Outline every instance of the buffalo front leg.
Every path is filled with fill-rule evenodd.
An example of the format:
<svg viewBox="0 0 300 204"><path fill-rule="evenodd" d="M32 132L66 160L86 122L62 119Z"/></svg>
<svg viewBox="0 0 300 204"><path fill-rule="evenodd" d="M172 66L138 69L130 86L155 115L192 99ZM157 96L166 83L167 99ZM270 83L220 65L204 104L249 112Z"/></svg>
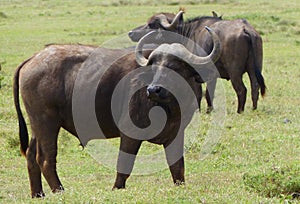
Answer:
<svg viewBox="0 0 300 204"><path fill-rule="evenodd" d="M30 183L31 193L32 198L39 197L44 197L45 195L42 188L41 175L41 171L39 165L37 164L36 157L36 140L33 136L28 147L26 154L27 163L27 167L29 176Z"/></svg>
<svg viewBox="0 0 300 204"><path fill-rule="evenodd" d="M210 113L214 108L213 106L213 102L215 90L216 85L217 81L216 77L215 79L210 80L212 81L207 82L206 93L205 98L206 96L207 105L207 109L206 113Z"/></svg>
<svg viewBox="0 0 300 204"><path fill-rule="evenodd" d="M126 136L121 136L121 139L119 152L117 164L117 174L115 182L113 189L118 189L125 188L126 181L127 179L130 175L132 171L136 156L141 145L142 141L133 139Z"/></svg>
<svg viewBox="0 0 300 204"><path fill-rule="evenodd" d="M184 155L183 150L184 145L183 136L184 136L183 132L179 134L178 134L176 138L170 143L168 144L164 144L164 146L167 162L175 185L179 185L184 184L185 181L184 176Z"/></svg>
<svg viewBox="0 0 300 204"><path fill-rule="evenodd" d="M171 165L169 167L172 177L173 181L175 185L180 185L184 184L185 181L184 176L184 157L182 156L178 161Z"/></svg>

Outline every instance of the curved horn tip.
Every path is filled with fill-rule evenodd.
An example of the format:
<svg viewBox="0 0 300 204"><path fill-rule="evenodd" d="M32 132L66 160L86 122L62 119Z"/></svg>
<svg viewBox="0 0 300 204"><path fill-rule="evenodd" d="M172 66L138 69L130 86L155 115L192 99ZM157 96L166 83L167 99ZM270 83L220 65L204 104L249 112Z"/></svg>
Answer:
<svg viewBox="0 0 300 204"><path fill-rule="evenodd" d="M151 35L156 35L154 34L158 32L154 30L143 36L138 42L135 49L136 62L141 66L146 66L148 62L148 58L147 60L143 55L143 52L142 52L144 44L154 43L152 42L156 41L153 39L157 38Z"/></svg>
<svg viewBox="0 0 300 204"><path fill-rule="evenodd" d="M176 17L183 16L183 14L186 12L184 10L180 10L176 15Z"/></svg>
<svg viewBox="0 0 300 204"><path fill-rule="evenodd" d="M181 10L177 13L182 14L186 13L185 12L185 10Z"/></svg>
<svg viewBox="0 0 300 204"><path fill-rule="evenodd" d="M185 7L180 6L179 11L180 12L181 10L184 14L186 9L185 8Z"/></svg>

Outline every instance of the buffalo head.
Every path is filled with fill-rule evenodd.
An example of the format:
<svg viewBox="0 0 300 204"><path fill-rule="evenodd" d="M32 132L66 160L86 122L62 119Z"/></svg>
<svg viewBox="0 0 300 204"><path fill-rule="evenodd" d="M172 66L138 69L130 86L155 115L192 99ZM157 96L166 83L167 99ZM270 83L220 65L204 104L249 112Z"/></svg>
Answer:
<svg viewBox="0 0 300 204"><path fill-rule="evenodd" d="M149 18L146 24L133 29L134 30L129 31L128 35L132 41L137 42L145 35L150 32L154 30L159 30L159 29L171 31L175 31L182 21L183 23L183 15L184 11L179 11L176 15L171 13L160 13L153 16Z"/></svg>
<svg viewBox="0 0 300 204"><path fill-rule="evenodd" d="M163 36L163 33L170 33L168 32L154 32L154 31L144 36L139 42L136 48L136 59L139 65L144 66L151 66L153 73L153 81L148 85L147 90L148 97L152 100L157 102L168 103L172 100L172 95L169 90L173 87L166 87L162 84L174 84L176 90L180 90L181 86L176 79L176 75L181 78L193 88L196 81L202 83L208 81L213 78L218 74L216 69L212 66L214 62L218 60L221 52L221 48L220 41L216 33L206 26L207 31L211 34L214 45L213 49L209 55L203 57L198 55L194 51L190 51L189 48L180 43L180 42L168 44L162 44L149 55L148 59L143 56L142 48L144 44L151 42L151 40L157 40L157 35ZM185 92L185 89L180 91Z"/></svg>

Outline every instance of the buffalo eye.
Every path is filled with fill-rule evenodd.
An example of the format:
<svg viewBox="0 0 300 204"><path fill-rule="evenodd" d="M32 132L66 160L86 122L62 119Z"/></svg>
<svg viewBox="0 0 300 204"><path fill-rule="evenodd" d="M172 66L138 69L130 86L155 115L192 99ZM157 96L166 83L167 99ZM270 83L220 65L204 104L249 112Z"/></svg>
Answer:
<svg viewBox="0 0 300 204"><path fill-rule="evenodd" d="M153 23L149 23L148 26L150 29L158 29L159 27L158 28L158 23L156 22L151 22Z"/></svg>
<svg viewBox="0 0 300 204"><path fill-rule="evenodd" d="M201 76L197 74L195 77L195 81L198 83L204 83L203 79L200 77Z"/></svg>

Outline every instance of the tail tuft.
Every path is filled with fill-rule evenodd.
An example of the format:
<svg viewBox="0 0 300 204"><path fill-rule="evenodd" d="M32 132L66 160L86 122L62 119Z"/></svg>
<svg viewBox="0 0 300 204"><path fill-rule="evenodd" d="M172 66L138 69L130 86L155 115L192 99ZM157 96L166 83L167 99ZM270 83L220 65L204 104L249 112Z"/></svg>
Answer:
<svg viewBox="0 0 300 204"><path fill-rule="evenodd" d="M255 72L258 83L260 87L261 92L261 96L264 97L266 93L266 88L267 90L264 79L259 69L255 69Z"/></svg>

